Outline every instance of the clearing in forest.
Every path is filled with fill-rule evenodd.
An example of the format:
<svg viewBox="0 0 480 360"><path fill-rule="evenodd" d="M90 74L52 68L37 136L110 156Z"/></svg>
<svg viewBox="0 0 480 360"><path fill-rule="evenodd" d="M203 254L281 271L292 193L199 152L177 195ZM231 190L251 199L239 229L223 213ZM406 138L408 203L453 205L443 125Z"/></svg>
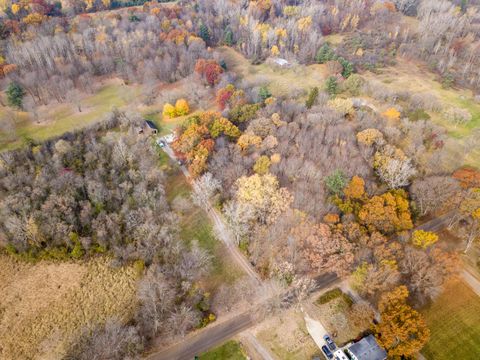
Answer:
<svg viewBox="0 0 480 360"><path fill-rule="evenodd" d="M306 66L302 65L295 65L285 68L277 68L266 63L256 65L252 65L249 59L245 58L242 54L230 47L219 47L217 50L223 58L226 63L228 71L232 71L249 84L247 87L268 85L273 96L286 96L293 97L305 95L311 88L316 87L322 88L327 77L327 72L326 65L315 64Z"/></svg>

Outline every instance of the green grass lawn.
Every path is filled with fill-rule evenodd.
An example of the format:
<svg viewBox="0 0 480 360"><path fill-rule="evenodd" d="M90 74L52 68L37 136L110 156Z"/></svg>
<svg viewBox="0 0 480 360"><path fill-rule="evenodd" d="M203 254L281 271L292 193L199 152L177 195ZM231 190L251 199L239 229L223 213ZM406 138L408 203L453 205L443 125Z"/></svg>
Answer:
<svg viewBox="0 0 480 360"><path fill-rule="evenodd" d="M431 331L431 339L422 351L423 355L430 360L475 360L479 359L480 349L480 298L464 283L459 281L449 285L445 291L433 304L422 312L426 318L427 324Z"/></svg>
<svg viewBox="0 0 480 360"><path fill-rule="evenodd" d="M231 340L218 347L199 356L199 360L246 360L247 358L244 353L239 343L235 341Z"/></svg>

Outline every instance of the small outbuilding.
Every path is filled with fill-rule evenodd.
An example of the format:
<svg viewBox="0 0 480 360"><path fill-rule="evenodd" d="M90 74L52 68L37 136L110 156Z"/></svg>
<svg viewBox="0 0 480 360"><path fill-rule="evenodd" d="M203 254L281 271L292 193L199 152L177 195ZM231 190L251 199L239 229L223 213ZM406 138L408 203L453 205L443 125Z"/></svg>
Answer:
<svg viewBox="0 0 480 360"><path fill-rule="evenodd" d="M153 135L158 133L158 129L156 125L151 121L149 120L145 120L143 124L139 127L138 132L139 134L143 134L145 133L149 135Z"/></svg>
<svg viewBox="0 0 480 360"><path fill-rule="evenodd" d="M151 121L149 120L145 120L145 123L147 128L150 132L152 134L156 134L158 133L158 129L156 125Z"/></svg>
<svg viewBox="0 0 480 360"><path fill-rule="evenodd" d="M273 62L276 63L274 64L280 67L289 67L291 65L288 60L287 60L283 58L273 58Z"/></svg>

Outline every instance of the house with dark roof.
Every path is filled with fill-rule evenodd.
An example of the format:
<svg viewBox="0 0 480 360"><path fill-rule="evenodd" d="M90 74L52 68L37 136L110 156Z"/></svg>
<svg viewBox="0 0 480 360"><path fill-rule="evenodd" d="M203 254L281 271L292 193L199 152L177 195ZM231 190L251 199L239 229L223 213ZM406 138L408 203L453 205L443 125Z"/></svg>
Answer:
<svg viewBox="0 0 480 360"><path fill-rule="evenodd" d="M151 121L149 120L145 120L143 125L139 128L138 133L141 134L146 133L150 135L151 134L156 134L158 133L158 129L156 125Z"/></svg>
<svg viewBox="0 0 480 360"><path fill-rule="evenodd" d="M158 129L156 125L151 121L149 120L145 120L145 123L147 127L152 134L156 134L158 133Z"/></svg>
<svg viewBox="0 0 480 360"><path fill-rule="evenodd" d="M379 346L375 339L373 335L370 335L351 345L345 350L348 354L352 360L387 360L387 354L385 350Z"/></svg>

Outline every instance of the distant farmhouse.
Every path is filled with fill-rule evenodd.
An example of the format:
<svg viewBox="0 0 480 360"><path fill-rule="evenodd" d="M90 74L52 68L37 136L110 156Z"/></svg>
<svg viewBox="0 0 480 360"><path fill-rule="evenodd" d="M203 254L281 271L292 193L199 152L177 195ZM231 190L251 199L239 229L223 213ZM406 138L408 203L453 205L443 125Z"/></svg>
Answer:
<svg viewBox="0 0 480 360"><path fill-rule="evenodd" d="M282 68L288 68L292 66L292 64L287 60L283 58L273 57L267 59L266 63L270 65L270 66L274 66Z"/></svg>
<svg viewBox="0 0 480 360"><path fill-rule="evenodd" d="M149 120L145 120L141 127L139 127L138 132L140 134L154 135L158 133L158 129L156 125L151 121Z"/></svg>

